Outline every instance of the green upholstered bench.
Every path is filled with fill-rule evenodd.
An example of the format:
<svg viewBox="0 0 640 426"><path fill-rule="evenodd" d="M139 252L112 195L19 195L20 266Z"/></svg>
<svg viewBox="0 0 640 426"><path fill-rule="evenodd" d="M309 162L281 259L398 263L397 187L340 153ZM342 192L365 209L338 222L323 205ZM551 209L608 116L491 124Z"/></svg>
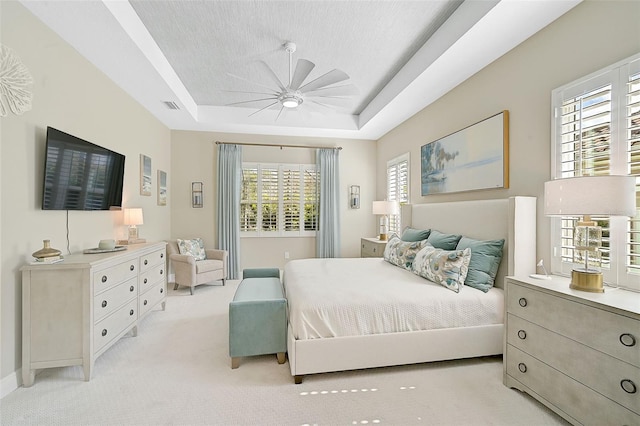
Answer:
<svg viewBox="0 0 640 426"><path fill-rule="evenodd" d="M229 354L232 360L231 365L233 369L238 368L240 357L276 353L279 364L285 363L287 321L286 316L286 301L280 279L280 271L276 268L243 269L243 278L236 291L233 299L229 305Z"/></svg>

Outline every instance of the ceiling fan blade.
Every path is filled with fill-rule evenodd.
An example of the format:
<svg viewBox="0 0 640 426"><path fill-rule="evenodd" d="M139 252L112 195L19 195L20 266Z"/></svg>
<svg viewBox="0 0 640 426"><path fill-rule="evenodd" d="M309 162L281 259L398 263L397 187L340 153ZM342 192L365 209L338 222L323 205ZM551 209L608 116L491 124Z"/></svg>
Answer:
<svg viewBox="0 0 640 426"><path fill-rule="evenodd" d="M286 107L282 106L276 117L274 121L277 121L285 109L285 108Z"/></svg>
<svg viewBox="0 0 640 426"><path fill-rule="evenodd" d="M246 91L226 90L220 90L221 92L230 93L239 93L248 94L265 95L277 97L279 93L274 91L270 92L271 93L261 92Z"/></svg>
<svg viewBox="0 0 640 426"><path fill-rule="evenodd" d="M321 106L326 109L331 110L329 111L335 112L335 107L331 105L326 104L322 102L317 101L312 99L307 100L311 103Z"/></svg>
<svg viewBox="0 0 640 426"><path fill-rule="evenodd" d="M299 89L302 93L306 92L316 90L332 84L340 82L349 79L348 75L342 71L335 69L332 70L301 87Z"/></svg>
<svg viewBox="0 0 640 426"><path fill-rule="evenodd" d="M227 73L227 75L255 85L269 90L273 91L275 90L271 87L252 81L240 76L231 73Z"/></svg>
<svg viewBox="0 0 640 426"><path fill-rule="evenodd" d="M277 104L279 102L277 101L276 101L250 114L249 117L250 117L266 109L271 107L272 106Z"/></svg>
<svg viewBox="0 0 640 426"><path fill-rule="evenodd" d="M304 95L311 96L348 96L357 95L359 92L357 88L351 84L347 84L349 85L336 86L317 89L310 91L306 91Z"/></svg>
<svg viewBox="0 0 640 426"><path fill-rule="evenodd" d="M229 106L242 104L253 103L257 102L268 101L277 100L277 98L275 97L271 97L269 98L264 98L237 102L226 104L226 106Z"/></svg>
<svg viewBox="0 0 640 426"><path fill-rule="evenodd" d="M260 64L264 67L267 72L267 74L272 80L282 91L286 91L285 87L275 73L267 63L263 61L259 61Z"/></svg>
<svg viewBox="0 0 640 426"><path fill-rule="evenodd" d="M311 72L315 66L315 64L305 59L298 59L295 71L291 81L290 88L292 90L297 90Z"/></svg>
<svg viewBox="0 0 640 426"><path fill-rule="evenodd" d="M344 97L317 96L309 97L305 99L314 100L318 102L322 102L327 104L339 106L343 106L345 107L350 105L353 103L352 99Z"/></svg>

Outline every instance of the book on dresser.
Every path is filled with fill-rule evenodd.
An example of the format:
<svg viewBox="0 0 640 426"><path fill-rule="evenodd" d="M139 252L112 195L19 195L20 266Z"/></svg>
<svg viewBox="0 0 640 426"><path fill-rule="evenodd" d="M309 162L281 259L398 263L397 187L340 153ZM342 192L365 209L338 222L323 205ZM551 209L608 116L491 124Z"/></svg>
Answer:
<svg viewBox="0 0 640 426"><path fill-rule="evenodd" d="M527 277L507 277L505 284L506 315L505 320L504 384L529 394L573 424L614 425L640 425L640 293L619 288L606 288L605 293L592 293L569 289L569 278L553 276L550 280L541 281Z"/></svg>
<svg viewBox="0 0 640 426"><path fill-rule="evenodd" d="M78 365L82 366L85 380L90 381L95 360L127 333L137 336L139 321L155 308L165 309L166 291L166 242L132 245L125 251L91 254L74 254L63 257L65 262L33 265L29 264L22 267L22 377L25 388L33 385L36 371L40 369Z"/></svg>

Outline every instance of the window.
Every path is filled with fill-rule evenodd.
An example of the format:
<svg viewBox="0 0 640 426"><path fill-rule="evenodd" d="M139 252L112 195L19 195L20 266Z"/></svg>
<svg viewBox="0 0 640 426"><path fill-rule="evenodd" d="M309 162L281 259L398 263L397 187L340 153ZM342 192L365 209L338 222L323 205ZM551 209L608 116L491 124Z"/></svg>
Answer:
<svg viewBox="0 0 640 426"><path fill-rule="evenodd" d="M552 178L613 174L636 176L636 203L640 208L640 54L551 92L554 115L552 126ZM640 215L636 214L635 218L593 217L603 229L602 270L606 282L640 289ZM569 274L573 263L573 229L578 217L563 217L552 221L553 272Z"/></svg>
<svg viewBox="0 0 640 426"><path fill-rule="evenodd" d="M244 163L242 171L240 218L240 228L242 236L276 237L281 236L314 236L317 229L319 190L317 175L315 165L297 165Z"/></svg>
<svg viewBox="0 0 640 426"><path fill-rule="evenodd" d="M399 201L401 204L409 202L409 153L406 153L387 162L387 200ZM400 215L391 215L389 219L389 233L395 233L400 234L401 230Z"/></svg>

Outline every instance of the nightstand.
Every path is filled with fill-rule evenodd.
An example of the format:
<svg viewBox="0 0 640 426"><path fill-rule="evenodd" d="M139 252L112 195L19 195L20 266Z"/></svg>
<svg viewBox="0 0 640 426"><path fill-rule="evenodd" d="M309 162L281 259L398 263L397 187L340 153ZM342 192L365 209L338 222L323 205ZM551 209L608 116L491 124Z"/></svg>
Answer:
<svg viewBox="0 0 640 426"><path fill-rule="evenodd" d="M547 280L507 277L505 284L506 315L505 319L504 384L527 393L573 424L640 424L640 294L622 289L606 288L605 293L590 293L569 289L569 278L557 277Z"/></svg>
<svg viewBox="0 0 640 426"><path fill-rule="evenodd" d="M383 257L384 250L388 241L383 241L377 238L361 238L361 257Z"/></svg>

